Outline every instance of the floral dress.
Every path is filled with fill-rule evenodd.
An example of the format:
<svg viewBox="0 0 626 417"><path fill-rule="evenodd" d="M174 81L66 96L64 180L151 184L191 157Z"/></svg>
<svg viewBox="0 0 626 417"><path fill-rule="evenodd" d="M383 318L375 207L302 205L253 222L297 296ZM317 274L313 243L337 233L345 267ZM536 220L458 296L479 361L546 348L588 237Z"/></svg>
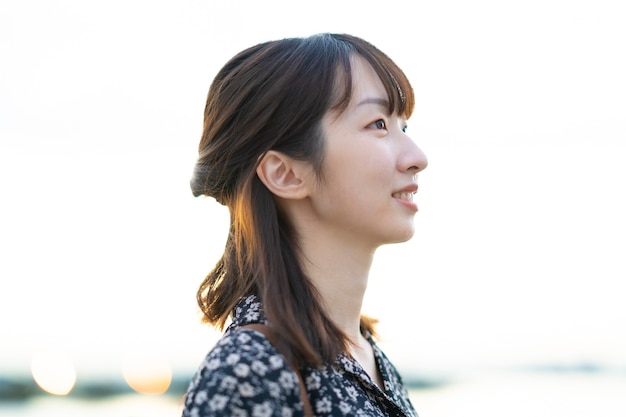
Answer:
<svg viewBox="0 0 626 417"><path fill-rule="evenodd" d="M207 355L191 382L186 395L183 417L229 416L238 417L297 417L304 416L297 375L285 359L262 334L251 329L234 330L246 325L257 323L267 324L260 300L255 296L249 296L242 299L235 307L232 322L221 339ZM340 355L334 363L317 368L306 368L301 371L314 416L406 416L417 417L406 390L396 369L368 334L367 339L372 345L377 365L383 380L384 390L377 386L356 360L346 355Z"/></svg>

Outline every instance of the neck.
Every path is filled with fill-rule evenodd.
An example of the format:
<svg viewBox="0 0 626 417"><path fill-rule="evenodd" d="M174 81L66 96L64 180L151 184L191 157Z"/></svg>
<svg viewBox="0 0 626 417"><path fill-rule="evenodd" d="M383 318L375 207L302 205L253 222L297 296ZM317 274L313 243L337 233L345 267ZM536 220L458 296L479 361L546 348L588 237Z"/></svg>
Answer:
<svg viewBox="0 0 626 417"><path fill-rule="evenodd" d="M301 243L302 253L306 255L302 262L305 272L320 294L323 305L330 318L350 339L354 344L362 339L360 332L360 319L363 300L367 285L369 273L374 254L374 250L337 239L325 239L322 233L308 235Z"/></svg>

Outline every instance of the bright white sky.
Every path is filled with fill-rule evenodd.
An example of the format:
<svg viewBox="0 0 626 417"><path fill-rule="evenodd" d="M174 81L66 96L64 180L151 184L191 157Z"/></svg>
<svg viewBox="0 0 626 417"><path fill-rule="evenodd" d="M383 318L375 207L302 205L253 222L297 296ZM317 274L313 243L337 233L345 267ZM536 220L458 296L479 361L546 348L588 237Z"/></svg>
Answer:
<svg viewBox="0 0 626 417"><path fill-rule="evenodd" d="M193 199L188 188L208 85L219 68L235 53L252 44L271 39L330 31L360 35L387 52L407 73L417 93L417 109L408 130L430 158L429 168L421 174L416 236L410 243L382 248L371 275L365 312L380 318L384 349L404 371L432 372L529 363L595 361L626 367L626 305L624 299L626 232L624 191L626 144L626 44L625 7L620 0L568 1L319 1L303 4L291 1L110 1L10 0L0 5L0 280L0 370L27 370L32 353L43 346L67 350L81 373L118 372L123 356L144 352L165 355L180 369L195 369L216 336L198 322L194 290L219 256L226 230L227 214L214 200Z"/></svg>

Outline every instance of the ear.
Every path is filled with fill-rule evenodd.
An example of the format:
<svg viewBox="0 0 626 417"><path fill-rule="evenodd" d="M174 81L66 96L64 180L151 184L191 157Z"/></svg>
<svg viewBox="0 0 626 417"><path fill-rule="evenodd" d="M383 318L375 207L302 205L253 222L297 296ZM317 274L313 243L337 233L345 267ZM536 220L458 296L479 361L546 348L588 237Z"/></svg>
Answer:
<svg viewBox="0 0 626 417"><path fill-rule="evenodd" d="M309 170L306 162L296 160L278 151L270 150L263 155L256 170L258 177L273 194L284 199L302 199L308 195L307 183L306 179Z"/></svg>

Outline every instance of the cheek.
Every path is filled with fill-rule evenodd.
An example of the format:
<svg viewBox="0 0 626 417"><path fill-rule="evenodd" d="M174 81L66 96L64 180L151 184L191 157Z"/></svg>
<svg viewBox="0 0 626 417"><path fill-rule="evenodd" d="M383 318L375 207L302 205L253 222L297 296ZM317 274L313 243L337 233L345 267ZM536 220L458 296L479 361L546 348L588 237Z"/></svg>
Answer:
<svg viewBox="0 0 626 417"><path fill-rule="evenodd" d="M392 181L396 164L395 159L387 147L383 146L377 146L362 153L359 166L362 174L365 177L373 184L388 184Z"/></svg>
<svg viewBox="0 0 626 417"><path fill-rule="evenodd" d="M370 187L389 184L394 175L396 163L393 153L388 141L384 139L374 139L370 137L362 137L347 134L339 138L335 137L330 138L338 141L328 145L324 160L323 172L328 185L334 190L341 193L354 192L353 187L358 192L363 192Z"/></svg>

